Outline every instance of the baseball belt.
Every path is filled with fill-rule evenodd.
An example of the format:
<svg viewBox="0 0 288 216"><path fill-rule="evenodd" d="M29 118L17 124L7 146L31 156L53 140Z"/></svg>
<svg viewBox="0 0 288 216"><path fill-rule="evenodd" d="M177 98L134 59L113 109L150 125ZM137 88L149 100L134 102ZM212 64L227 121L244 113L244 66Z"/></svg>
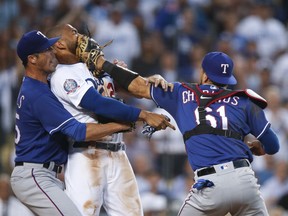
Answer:
<svg viewBox="0 0 288 216"><path fill-rule="evenodd" d="M75 148L84 148L93 147L97 149L102 149L111 151L116 152L120 150L125 150L126 148L125 144L121 143L109 143L95 142L91 141L89 142L75 142L73 146Z"/></svg>
<svg viewBox="0 0 288 216"><path fill-rule="evenodd" d="M53 162L49 162L41 164L40 163L36 163L22 162L15 162L15 166L21 166L30 165L28 166L33 167L33 165L39 167L39 166L44 168L48 169L57 173L61 173L62 169L63 168L59 165L57 165Z"/></svg>
<svg viewBox="0 0 288 216"><path fill-rule="evenodd" d="M197 175L198 177L206 175L208 175L216 173L216 171L214 167L212 166L210 167L209 167L202 169L198 171L197 170ZM248 167L250 166L249 162L245 159L239 159L241 160L232 161L233 165L234 165L234 169L240 168L243 167Z"/></svg>

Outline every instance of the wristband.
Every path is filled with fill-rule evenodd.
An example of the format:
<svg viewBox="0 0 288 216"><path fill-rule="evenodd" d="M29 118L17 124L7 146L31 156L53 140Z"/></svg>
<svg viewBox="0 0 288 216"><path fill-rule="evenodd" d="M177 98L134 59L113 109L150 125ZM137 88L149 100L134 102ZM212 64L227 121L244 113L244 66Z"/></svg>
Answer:
<svg viewBox="0 0 288 216"><path fill-rule="evenodd" d="M102 69L110 75L121 87L128 91L128 88L130 84L133 80L139 76L139 74L130 70L117 65L113 64L108 61L105 61L103 65Z"/></svg>

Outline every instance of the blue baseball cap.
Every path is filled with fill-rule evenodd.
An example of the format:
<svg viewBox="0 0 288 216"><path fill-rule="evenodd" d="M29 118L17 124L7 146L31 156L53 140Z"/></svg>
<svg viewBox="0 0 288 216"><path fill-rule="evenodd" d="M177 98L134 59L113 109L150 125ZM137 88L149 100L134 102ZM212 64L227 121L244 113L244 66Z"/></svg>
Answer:
<svg viewBox="0 0 288 216"><path fill-rule="evenodd" d="M19 41L17 47L17 53L22 62L27 62L27 57L32 54L41 52L49 48L50 47L60 39L60 37L57 37L48 39L42 32L35 30L29 32L24 34Z"/></svg>
<svg viewBox="0 0 288 216"><path fill-rule="evenodd" d="M234 65L232 60L229 56L222 52L211 52L207 54L206 54L202 62L202 67L206 74L210 80L216 83L229 85L233 85L237 84L237 81L233 75L233 67Z"/></svg>

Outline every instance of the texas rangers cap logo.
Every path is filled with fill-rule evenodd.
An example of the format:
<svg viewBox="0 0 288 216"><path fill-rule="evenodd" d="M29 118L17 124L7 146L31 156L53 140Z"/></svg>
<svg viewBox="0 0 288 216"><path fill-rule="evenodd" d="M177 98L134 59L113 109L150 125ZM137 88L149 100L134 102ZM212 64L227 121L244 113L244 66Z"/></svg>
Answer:
<svg viewBox="0 0 288 216"><path fill-rule="evenodd" d="M66 81L65 81L63 86L65 91L67 92L67 94L73 93L76 92L77 88L79 88L79 86L75 80L73 79L66 79Z"/></svg>
<svg viewBox="0 0 288 216"><path fill-rule="evenodd" d="M204 70L209 79L214 82L221 84L229 85L233 85L237 84L237 81L233 75L233 69L234 65L232 59L226 54L222 52L211 52L206 54L202 61L202 67Z"/></svg>

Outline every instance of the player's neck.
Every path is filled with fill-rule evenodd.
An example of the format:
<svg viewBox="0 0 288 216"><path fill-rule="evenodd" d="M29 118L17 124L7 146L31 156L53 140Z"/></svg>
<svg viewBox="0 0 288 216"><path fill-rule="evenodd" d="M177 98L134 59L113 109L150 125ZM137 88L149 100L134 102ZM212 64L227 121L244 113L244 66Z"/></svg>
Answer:
<svg viewBox="0 0 288 216"><path fill-rule="evenodd" d="M25 72L25 74L26 76L34 79L47 84L48 83L47 79L48 77L48 73L44 71L31 70L31 68L27 68Z"/></svg>
<svg viewBox="0 0 288 216"><path fill-rule="evenodd" d="M74 64L79 62L79 59L74 54L70 53L67 52L67 53L59 55L56 55L57 59L60 64Z"/></svg>
<svg viewBox="0 0 288 216"><path fill-rule="evenodd" d="M220 86L212 82L212 81L208 79L203 82L199 84L202 85L212 85L218 88L226 89L227 88L227 84L226 86Z"/></svg>
<svg viewBox="0 0 288 216"><path fill-rule="evenodd" d="M203 81L199 84L202 85L214 85L213 82L208 79L206 80L201 80Z"/></svg>

